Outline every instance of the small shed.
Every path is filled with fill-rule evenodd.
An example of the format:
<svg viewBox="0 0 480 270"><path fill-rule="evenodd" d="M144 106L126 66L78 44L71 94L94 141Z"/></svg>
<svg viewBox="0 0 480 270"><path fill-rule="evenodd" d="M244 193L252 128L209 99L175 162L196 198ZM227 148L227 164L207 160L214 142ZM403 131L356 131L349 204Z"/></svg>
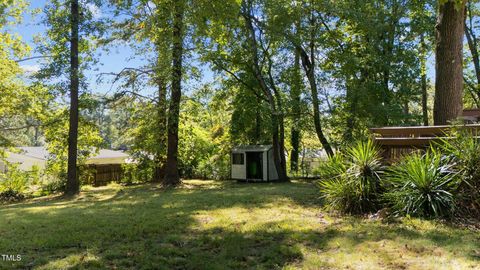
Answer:
<svg viewBox="0 0 480 270"><path fill-rule="evenodd" d="M272 145L246 145L244 146L239 146L232 149L231 158L231 178L235 180L244 181L275 181L279 179L273 158L273 150Z"/></svg>

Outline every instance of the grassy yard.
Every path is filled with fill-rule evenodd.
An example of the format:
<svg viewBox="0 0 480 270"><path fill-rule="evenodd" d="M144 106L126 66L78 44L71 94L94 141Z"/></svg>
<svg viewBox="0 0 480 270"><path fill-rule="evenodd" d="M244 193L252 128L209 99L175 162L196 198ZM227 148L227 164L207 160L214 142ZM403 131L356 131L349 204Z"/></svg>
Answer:
<svg viewBox="0 0 480 270"><path fill-rule="evenodd" d="M316 189L312 184L298 182L277 184L250 184L222 183L207 181L185 181L183 188L165 191L153 185L130 187L113 186L87 189L76 199L45 199L14 205L0 206L0 254L20 254L23 260L13 263L0 260L0 269L245 269L480 269L480 232L454 228L433 222L409 219L393 224L385 224L379 221L331 216L321 210Z"/></svg>

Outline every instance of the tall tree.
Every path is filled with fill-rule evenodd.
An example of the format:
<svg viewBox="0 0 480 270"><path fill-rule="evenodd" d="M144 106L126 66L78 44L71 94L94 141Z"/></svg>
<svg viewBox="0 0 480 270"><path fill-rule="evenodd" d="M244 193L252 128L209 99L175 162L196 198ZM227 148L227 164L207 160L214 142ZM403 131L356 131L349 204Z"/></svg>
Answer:
<svg viewBox="0 0 480 270"><path fill-rule="evenodd" d="M440 1L439 12L436 27L436 71L435 88L434 111L434 125L440 125L447 124L461 116L463 107L463 52L463 40L465 21L465 8L466 0L448 0L446 1Z"/></svg>
<svg viewBox="0 0 480 270"><path fill-rule="evenodd" d="M250 57L252 72L258 83L260 88L270 107L271 118L272 138L274 162L279 180L282 181L288 181L286 168L285 147L285 137L283 105L282 97L274 81L272 72L273 62L272 56L267 46L263 43L265 38L257 34L263 32L254 26L254 15L253 11L254 7L252 0L243 0L241 8L241 14L245 22L246 40L250 53ZM265 67L262 68L261 64L260 55L266 60Z"/></svg>
<svg viewBox="0 0 480 270"><path fill-rule="evenodd" d="M70 25L71 29L70 46L70 103L69 124L68 147L68 155L67 176L66 193L70 195L78 193L80 189L77 170L77 152L78 134L79 112L79 52L78 48L79 44L79 19L80 17L78 0L71 0L70 5Z"/></svg>
<svg viewBox="0 0 480 270"><path fill-rule="evenodd" d="M295 50L294 64L293 69L292 76L291 80L292 80L290 92L291 100L292 104L291 107L292 123L290 139L290 143L292 148L290 156L290 168L291 172L296 173L298 172L299 156L300 150L301 132L301 128L300 124L301 120L301 96L303 83L301 78L300 69L300 56L297 50Z"/></svg>
<svg viewBox="0 0 480 270"><path fill-rule="evenodd" d="M166 171L164 181L164 185L173 186L180 184L180 179L178 167L178 134L179 122L180 104L182 92L182 88L183 64L182 64L184 49L184 14L185 4L183 0L179 0L173 2L173 16L172 47L171 92L168 119L167 159L165 167Z"/></svg>
<svg viewBox="0 0 480 270"><path fill-rule="evenodd" d="M75 194L79 192L78 167L84 160L84 153L90 154L97 144L86 145L85 142L97 142L97 136L93 133L98 133L98 129L82 115L82 111L90 105L87 84L84 75L84 71L90 68L95 61L95 52L98 45L98 39L103 35L106 24L104 20L98 17L95 12L100 8L101 1L95 0L80 1L76 0L51 0L44 6L43 21L46 27L45 35L36 39L38 51L45 60L40 63L41 69L35 76L37 83L47 86L58 102L55 112L52 116L55 123L46 133L47 139L50 143L49 150L57 154L57 158L64 166L63 157L66 151L56 148L62 146L68 149L66 172L66 194ZM79 147L79 133L84 132L84 139L80 139L82 147ZM68 126L64 126L64 119L69 119ZM65 177L64 168L62 168L62 177ZM67 95L69 102L62 103L67 99ZM62 129L54 131L54 128ZM65 129L69 131L66 135Z"/></svg>

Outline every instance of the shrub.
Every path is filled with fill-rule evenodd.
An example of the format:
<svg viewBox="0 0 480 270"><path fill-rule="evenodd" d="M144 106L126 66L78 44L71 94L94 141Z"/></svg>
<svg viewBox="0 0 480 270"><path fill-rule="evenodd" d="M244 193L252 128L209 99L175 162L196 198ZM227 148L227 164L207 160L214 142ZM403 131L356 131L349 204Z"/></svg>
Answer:
<svg viewBox="0 0 480 270"><path fill-rule="evenodd" d="M150 182L152 180L154 173L154 165L153 161L147 158L139 159L139 163L132 163L122 164L122 178L120 179L120 183L127 185Z"/></svg>
<svg viewBox="0 0 480 270"><path fill-rule="evenodd" d="M454 208L454 192L458 183L458 174L454 171L453 166L449 159L445 157L439 152L432 149L422 155L417 153L406 157L398 163L392 167L385 179L385 188L389 191L383 196L389 204L390 203L395 213L424 217L432 217L449 216L452 212Z"/></svg>
<svg viewBox="0 0 480 270"><path fill-rule="evenodd" d="M465 215L480 216L480 142L478 138L475 138L479 135L471 132L454 130L449 136L454 138L442 140L440 144L438 144L440 150L452 160L454 167L460 174L462 179L457 190L457 209L461 215Z"/></svg>
<svg viewBox="0 0 480 270"><path fill-rule="evenodd" d="M65 191L66 183L66 181L59 177L56 177L52 175L46 175L40 186L40 194L38 195L49 195Z"/></svg>
<svg viewBox="0 0 480 270"><path fill-rule="evenodd" d="M345 154L339 153L334 157L332 157L322 165L323 170L321 173L324 178L319 183L322 196L325 201L327 207L333 209L346 213L366 213L377 209L379 205L378 200L381 190L380 181L383 170L379 151L372 141L359 141L347 149Z"/></svg>
<svg viewBox="0 0 480 270"><path fill-rule="evenodd" d="M8 169L6 173L0 174L0 201L16 201L24 198L24 194L27 190L30 180L30 176L28 172L24 172L19 170L14 164L8 164Z"/></svg>
<svg viewBox="0 0 480 270"><path fill-rule="evenodd" d="M345 174L347 170L347 166L345 158L343 154L341 153L337 153L337 154L321 162L318 167L314 170L314 174L319 176L320 179L331 179Z"/></svg>

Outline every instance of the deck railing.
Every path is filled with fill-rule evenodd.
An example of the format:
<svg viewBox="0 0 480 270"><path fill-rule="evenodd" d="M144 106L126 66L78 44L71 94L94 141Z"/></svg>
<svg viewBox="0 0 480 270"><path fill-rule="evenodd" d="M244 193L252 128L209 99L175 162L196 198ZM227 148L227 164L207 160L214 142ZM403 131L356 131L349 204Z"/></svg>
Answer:
<svg viewBox="0 0 480 270"><path fill-rule="evenodd" d="M370 130L373 135L374 142L381 147L383 158L388 162L392 162L407 154L417 151L423 151L431 145L432 143L441 141L443 139L449 139L448 135L452 128L452 126L417 126L415 127L394 127L372 128ZM469 125L455 126L455 128L471 130L473 134L480 134L480 124L467 124Z"/></svg>

